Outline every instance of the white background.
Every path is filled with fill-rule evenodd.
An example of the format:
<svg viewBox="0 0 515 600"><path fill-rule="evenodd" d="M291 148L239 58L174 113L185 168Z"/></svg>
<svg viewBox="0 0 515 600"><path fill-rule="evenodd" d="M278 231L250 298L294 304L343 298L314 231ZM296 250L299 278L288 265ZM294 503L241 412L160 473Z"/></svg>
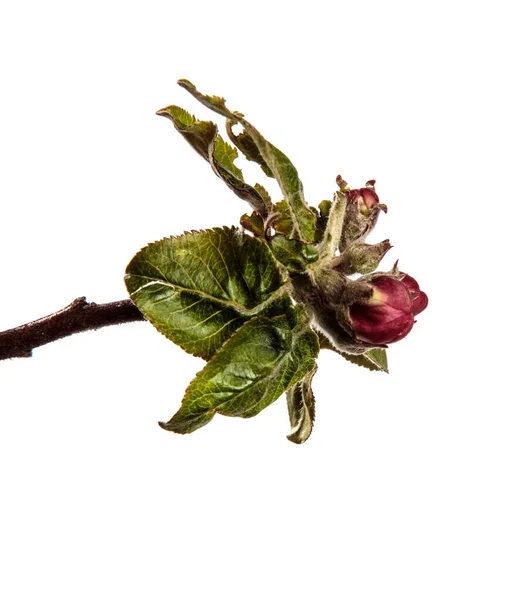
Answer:
<svg viewBox="0 0 515 600"><path fill-rule="evenodd" d="M219 418L189 437L167 433L156 425L177 411L185 387L203 363L174 346L143 322L76 336L36 350L33 357L0 363L0 597L7 599L255 599L269 598L378 599L515 598L515 411L512 384L513 295L511 291L513 188L513 34L506 2L317 2L307 7L283 2L3 2L0 9L0 78L0 331L55 311L82 294L96 303L124 298L123 270L133 254L148 242L189 229L236 223L248 207L233 195L156 110L173 102L206 119L214 116L174 83L180 77L190 78L203 92L222 95L292 159L300 172L310 204L332 196L338 172L355 188L375 177L381 201L389 206L371 241L389 238L394 246L383 264L388 269L398 257L401 268L416 277L431 301L410 335L389 350L391 375L369 373L323 351L315 381L317 420L312 438L300 448L285 440L289 429L284 397L252 420ZM259 172L241 158L251 183ZM278 200L278 189L261 179Z"/></svg>

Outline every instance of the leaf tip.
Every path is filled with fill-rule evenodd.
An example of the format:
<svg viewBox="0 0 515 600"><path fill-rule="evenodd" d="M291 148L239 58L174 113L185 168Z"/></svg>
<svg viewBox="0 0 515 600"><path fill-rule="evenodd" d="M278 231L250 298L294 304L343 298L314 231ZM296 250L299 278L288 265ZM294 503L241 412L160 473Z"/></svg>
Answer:
<svg viewBox="0 0 515 600"><path fill-rule="evenodd" d="M188 90L195 90L196 86L188 80L184 78L180 78L177 82L178 85Z"/></svg>
<svg viewBox="0 0 515 600"><path fill-rule="evenodd" d="M156 111L156 115L170 118L170 115L168 107L164 108L163 108Z"/></svg>
<svg viewBox="0 0 515 600"><path fill-rule="evenodd" d="M289 441L298 445L300 445L304 443L309 438L299 438L297 433L292 433L286 436Z"/></svg>

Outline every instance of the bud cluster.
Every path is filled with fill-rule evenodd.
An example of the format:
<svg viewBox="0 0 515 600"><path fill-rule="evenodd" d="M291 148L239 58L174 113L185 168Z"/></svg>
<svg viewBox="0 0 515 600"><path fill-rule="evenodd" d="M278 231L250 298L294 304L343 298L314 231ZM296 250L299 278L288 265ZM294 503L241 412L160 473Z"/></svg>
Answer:
<svg viewBox="0 0 515 600"><path fill-rule="evenodd" d="M319 211L327 215L324 237L319 246L321 259L305 277L297 279L295 287L304 291L298 295L311 309L313 320L319 329L330 338L336 348L344 352L357 354L401 340L410 332L415 322L415 317L427 307L428 298L413 277L398 270L397 265L389 272L376 272L379 264L385 255L392 247L388 239L375 244L368 244L364 240L373 229L381 212L387 213L387 206L380 203L373 179L360 189L350 189L339 175L336 180L339 188L330 207L325 200ZM356 279L349 276L362 275Z"/></svg>

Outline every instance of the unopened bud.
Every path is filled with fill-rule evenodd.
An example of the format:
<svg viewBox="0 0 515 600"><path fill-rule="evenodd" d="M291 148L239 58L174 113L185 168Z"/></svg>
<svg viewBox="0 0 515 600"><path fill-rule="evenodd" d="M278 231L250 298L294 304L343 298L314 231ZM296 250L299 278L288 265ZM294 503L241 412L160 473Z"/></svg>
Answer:
<svg viewBox="0 0 515 600"><path fill-rule="evenodd" d="M412 311L415 316L424 311L428 304L428 297L422 290L421 292L418 282L408 274L399 272L400 280L408 290L412 301Z"/></svg>
<svg viewBox="0 0 515 600"><path fill-rule="evenodd" d="M332 266L345 275L351 275L356 273L365 274L371 273L377 269L381 261L385 255L392 247L388 239L376 244L372 245L360 242L356 242L349 244L337 258L333 262Z"/></svg>
<svg viewBox="0 0 515 600"><path fill-rule="evenodd" d="M349 296L352 295L352 286L359 286L360 293L364 284L369 286L369 297L350 300L348 308L348 316L349 324L357 339L374 344L389 344L400 340L406 336L411 330L415 321L414 316L424 310L428 302L426 293L421 292L417 282L409 275L402 273L400 280L389 274L379 274L375 276L359 279L349 285Z"/></svg>
<svg viewBox="0 0 515 600"><path fill-rule="evenodd" d="M367 187L337 193L344 193L347 200L347 205L345 219L342 234L342 247L351 242L364 238L373 228L377 221L380 211L387 212L387 206L379 202L379 198L374 188L375 180L371 180L367 183Z"/></svg>

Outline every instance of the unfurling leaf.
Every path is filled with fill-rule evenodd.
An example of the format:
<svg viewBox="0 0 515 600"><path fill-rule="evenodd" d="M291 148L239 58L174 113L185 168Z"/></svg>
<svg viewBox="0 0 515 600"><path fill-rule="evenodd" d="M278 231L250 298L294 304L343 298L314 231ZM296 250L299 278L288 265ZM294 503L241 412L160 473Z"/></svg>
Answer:
<svg viewBox="0 0 515 600"><path fill-rule="evenodd" d="M286 201L283 199L273 205L273 212L270 218L270 224L276 232L285 236L290 239L293 233L293 224L289 207Z"/></svg>
<svg viewBox="0 0 515 600"><path fill-rule="evenodd" d="M160 332L191 354L209 359L236 330L253 317L261 315L273 316L280 315L291 305L290 297L284 287L284 280L274 259L264 241L244 234L236 228L217 228L206 231L187 233L178 237L165 238L142 249L130 262L126 271L126 284L132 300L144 315Z"/></svg>
<svg viewBox="0 0 515 600"><path fill-rule="evenodd" d="M254 211L251 215L245 214L240 218L240 223L243 228L252 233L257 237L264 238L265 234L264 227L264 222L263 218Z"/></svg>
<svg viewBox="0 0 515 600"><path fill-rule="evenodd" d="M186 140L205 160L209 161L209 154L208 150L213 141L216 137L218 128L216 124L210 121L200 121L183 109L177 106L172 105L157 112L158 115L166 117L172 121L176 129Z"/></svg>
<svg viewBox="0 0 515 600"><path fill-rule="evenodd" d="M256 162L263 163L276 179L283 193L290 210L293 227L291 237L305 243L310 243L314 241L316 225L316 217L308 206L304 198L303 187L295 167L284 153L266 140L258 130L245 119L241 113L231 111L226 107L224 98L213 96L201 94L192 83L182 78L177 83L189 92L200 102L215 112L224 116L229 120L231 125L236 122L242 125L246 134L246 140L251 139L253 144L250 154ZM258 153L261 158L257 158Z"/></svg>
<svg viewBox="0 0 515 600"><path fill-rule="evenodd" d="M241 170L233 163L238 155L237 150L224 141L218 134L218 127L210 121L200 121L183 109L176 106L170 106L158 111L158 115L167 117L172 121L176 129L201 156L210 163L214 171L238 197L246 201L260 214L265 217L268 213L271 202L268 195L262 186L259 190L245 182Z"/></svg>
<svg viewBox="0 0 515 600"><path fill-rule="evenodd" d="M292 273L300 273L304 272L309 264L313 263L318 259L319 255L317 250L314 246L305 244L295 239L288 239L284 236L278 234L273 237L270 242L270 248L276 259Z"/></svg>
<svg viewBox="0 0 515 600"><path fill-rule="evenodd" d="M201 103L205 106L228 119L237 121L236 117L236 113L231 112L225 105L225 99L222 97L211 95L206 95L201 93L197 90L195 85L186 79L178 79L177 84L185 89ZM242 114L237 113L239 117Z"/></svg>
<svg viewBox="0 0 515 600"><path fill-rule="evenodd" d="M212 157L216 165L223 168L226 171L230 173L235 177L242 181L243 181L243 175L241 170L234 164L234 160L238 157L238 153L236 149L226 142L218 135L215 140L214 148L212 152Z"/></svg>
<svg viewBox="0 0 515 600"><path fill-rule="evenodd" d="M315 360L319 349L317 336L309 326L309 320L304 308L298 306L291 309L284 315L276 317L256 317L245 324L226 342L191 383L187 390L180 409L167 423L159 423L164 429L180 433L190 433L208 423L218 413L229 416L252 417L268 406L290 387L315 368Z"/></svg>
<svg viewBox="0 0 515 600"><path fill-rule="evenodd" d="M249 134L245 130L239 134L235 134L232 129L236 122L228 120L226 122L226 130L230 139L235 145L245 156L247 160L255 162L260 165L264 173L269 177L273 178L274 175L263 158L258 148Z"/></svg>
<svg viewBox="0 0 515 600"><path fill-rule="evenodd" d="M316 217L309 208L304 198L303 187L295 167L284 153L267 141L256 129L243 119L240 119L242 124L253 138L263 157L280 186L290 210L293 226L292 237L304 243L310 243L314 241L316 225Z"/></svg>
<svg viewBox="0 0 515 600"><path fill-rule="evenodd" d="M315 366L313 370L304 376L305 377L287 390L287 402L291 428L291 433L286 437L294 443L301 444L308 439L312 431L315 417L315 400L311 384L314 375L318 367Z"/></svg>

